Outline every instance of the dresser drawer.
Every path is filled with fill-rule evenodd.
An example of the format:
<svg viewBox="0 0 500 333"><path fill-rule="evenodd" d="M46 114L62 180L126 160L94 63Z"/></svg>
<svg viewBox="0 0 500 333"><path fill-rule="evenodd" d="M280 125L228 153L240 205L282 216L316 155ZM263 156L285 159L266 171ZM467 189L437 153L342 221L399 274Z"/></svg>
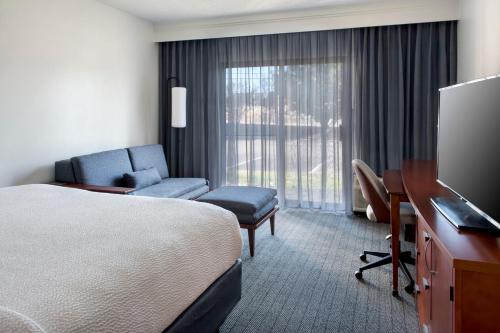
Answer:
<svg viewBox="0 0 500 333"><path fill-rule="evenodd" d="M417 289L416 296L416 301L418 310L419 318L421 325L429 325L430 321L430 303L431 299L430 292L430 273L428 268L431 258L430 240L422 222L417 223L416 246L416 285Z"/></svg>

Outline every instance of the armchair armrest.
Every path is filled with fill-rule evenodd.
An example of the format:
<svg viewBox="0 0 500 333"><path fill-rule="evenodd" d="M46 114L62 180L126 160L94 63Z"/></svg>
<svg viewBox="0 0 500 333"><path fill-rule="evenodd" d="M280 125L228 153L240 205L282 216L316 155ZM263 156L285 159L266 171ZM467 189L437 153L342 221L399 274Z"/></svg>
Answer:
<svg viewBox="0 0 500 333"><path fill-rule="evenodd" d="M51 183L54 185L85 190L95 192L105 193L118 194L127 194L132 192L136 190L135 188L121 187L104 186L92 185L73 183Z"/></svg>

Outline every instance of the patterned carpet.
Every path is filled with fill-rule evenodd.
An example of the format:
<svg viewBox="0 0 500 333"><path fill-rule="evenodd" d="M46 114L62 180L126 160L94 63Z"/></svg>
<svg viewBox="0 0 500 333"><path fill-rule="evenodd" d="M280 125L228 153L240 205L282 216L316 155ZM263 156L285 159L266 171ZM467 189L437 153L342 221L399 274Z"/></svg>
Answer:
<svg viewBox="0 0 500 333"><path fill-rule="evenodd" d="M375 224L364 219L298 209L280 211L276 219L276 235L271 237L268 222L257 231L255 258L249 257L246 232L242 233L245 243L243 258L243 297L221 328L221 332L412 332L418 332L414 298L400 289L400 298L391 297L391 274L390 265L364 272L364 281L357 281L353 273L362 263L358 257L362 249L387 251L389 243L383 239L388 232L388 225ZM406 281L400 272L402 282L400 288L406 286Z"/></svg>

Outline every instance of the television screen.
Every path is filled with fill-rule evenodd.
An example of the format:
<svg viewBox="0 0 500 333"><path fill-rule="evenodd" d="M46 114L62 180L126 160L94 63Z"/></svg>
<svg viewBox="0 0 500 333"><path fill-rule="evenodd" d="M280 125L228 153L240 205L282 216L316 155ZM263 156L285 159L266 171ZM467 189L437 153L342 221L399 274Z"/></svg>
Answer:
<svg viewBox="0 0 500 333"><path fill-rule="evenodd" d="M440 101L438 143L438 181L472 204L495 221L500 222L500 76L440 89Z"/></svg>

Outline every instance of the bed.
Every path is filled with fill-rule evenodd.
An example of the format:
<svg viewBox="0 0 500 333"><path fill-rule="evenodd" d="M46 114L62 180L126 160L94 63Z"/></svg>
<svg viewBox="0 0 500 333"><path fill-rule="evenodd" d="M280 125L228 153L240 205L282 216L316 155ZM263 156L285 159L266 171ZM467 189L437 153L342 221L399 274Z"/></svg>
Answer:
<svg viewBox="0 0 500 333"><path fill-rule="evenodd" d="M37 332L215 332L241 296L241 260L242 241L236 217L230 212L212 205L179 199L163 199L106 194L48 185L26 185L0 189L0 331Z"/></svg>

